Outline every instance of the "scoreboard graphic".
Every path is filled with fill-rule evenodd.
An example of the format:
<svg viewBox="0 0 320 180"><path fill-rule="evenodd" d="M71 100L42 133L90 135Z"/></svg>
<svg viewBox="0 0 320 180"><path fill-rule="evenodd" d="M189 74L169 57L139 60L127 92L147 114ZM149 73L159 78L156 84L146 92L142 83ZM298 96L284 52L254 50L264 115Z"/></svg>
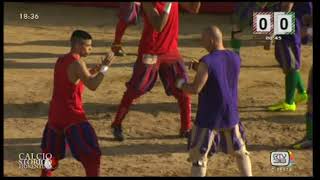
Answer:
<svg viewBox="0 0 320 180"><path fill-rule="evenodd" d="M253 15L253 34L257 34L274 35L274 36L281 35L290 35L295 33L295 13L293 12L254 12Z"/></svg>

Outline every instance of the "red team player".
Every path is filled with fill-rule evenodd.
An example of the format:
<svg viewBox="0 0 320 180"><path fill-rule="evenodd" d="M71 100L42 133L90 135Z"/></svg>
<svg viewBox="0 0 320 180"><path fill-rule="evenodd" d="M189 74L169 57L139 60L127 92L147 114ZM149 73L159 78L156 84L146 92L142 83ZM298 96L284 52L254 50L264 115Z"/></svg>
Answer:
<svg viewBox="0 0 320 180"><path fill-rule="evenodd" d="M71 37L71 50L69 53L59 57L55 65L54 72L54 86L52 99L50 103L49 118L44 130L41 145L42 153L50 153L53 157L52 162L57 163L53 169L43 169L41 175L42 176L51 176L51 172L57 167L59 161L65 157L65 147L67 142L70 147L73 157L80 161L84 167L87 176L98 176L99 174L100 158L101 154L96 135L94 130L88 121L82 104L82 96L85 86L91 90L95 90L100 85L109 66L114 58L113 53L109 53L102 62L102 64L97 66L89 71L84 60L79 58L89 56L92 46L92 38L90 34L81 30L75 30Z"/></svg>
<svg viewBox="0 0 320 180"><path fill-rule="evenodd" d="M158 72L163 83L167 95L173 95L178 101L180 109L181 126L180 131L180 136L185 137L189 135L191 127L191 107L190 96L175 87L175 81L179 76L187 80L187 76L183 61L178 49L179 17L179 5L177 2L142 2L142 10L144 21L144 30L140 41L137 60L134 66L133 74L129 82L126 83L127 89L122 98L120 106L118 108L115 119L112 123L113 133L116 140L123 141L124 139L122 131L122 121L125 117L133 100L151 90L157 80ZM180 3L181 6L192 13L198 13L200 6L200 2L192 3L189 2L185 3Z"/></svg>

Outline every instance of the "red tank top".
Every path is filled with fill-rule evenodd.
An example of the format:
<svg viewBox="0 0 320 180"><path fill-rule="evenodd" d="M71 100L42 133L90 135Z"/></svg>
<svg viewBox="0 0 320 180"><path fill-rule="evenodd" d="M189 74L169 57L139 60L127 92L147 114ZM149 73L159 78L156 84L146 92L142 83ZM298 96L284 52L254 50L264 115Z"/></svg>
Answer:
<svg viewBox="0 0 320 180"><path fill-rule="evenodd" d="M163 32L157 32L153 27L145 13L143 13L144 21L144 28L142 36L139 45L139 54L155 54L159 55L160 54L164 54L173 51L177 51L178 49L178 44L179 22L179 16L178 3L173 1L171 9L167 22L162 31ZM160 14L164 14L164 10L165 2L153 2L154 6L158 11Z"/></svg>
<svg viewBox="0 0 320 180"><path fill-rule="evenodd" d="M69 81L67 71L68 67L71 63L80 59L80 56L69 53L63 56L58 59L55 65L54 72L54 85L52 99L50 103L49 116L49 124L57 128L64 128L72 124L83 121L87 120L84 110L82 106L82 96L84 89L84 85L80 80L78 84L74 84Z"/></svg>

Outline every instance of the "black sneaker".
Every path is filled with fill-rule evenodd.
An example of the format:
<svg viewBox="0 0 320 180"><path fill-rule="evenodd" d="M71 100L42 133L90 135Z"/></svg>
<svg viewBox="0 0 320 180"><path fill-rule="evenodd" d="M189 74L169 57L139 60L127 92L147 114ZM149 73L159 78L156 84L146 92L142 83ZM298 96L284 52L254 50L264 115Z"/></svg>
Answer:
<svg viewBox="0 0 320 180"><path fill-rule="evenodd" d="M113 132L113 133L115 140L119 141L123 141L124 139L124 137L122 133L122 127L120 126L114 126L113 128L112 126Z"/></svg>
<svg viewBox="0 0 320 180"><path fill-rule="evenodd" d="M179 137L180 136L182 138L189 138L191 135L191 130L187 130L183 131L180 131Z"/></svg>

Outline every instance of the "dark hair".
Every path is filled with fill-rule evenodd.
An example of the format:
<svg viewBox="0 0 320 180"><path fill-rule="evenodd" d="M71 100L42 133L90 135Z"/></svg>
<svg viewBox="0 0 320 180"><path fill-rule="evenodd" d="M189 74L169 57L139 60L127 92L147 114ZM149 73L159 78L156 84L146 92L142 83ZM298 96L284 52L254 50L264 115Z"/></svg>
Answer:
<svg viewBox="0 0 320 180"><path fill-rule="evenodd" d="M88 32L81 30L76 30L72 33L71 37L70 42L71 40L71 44L72 46L76 43L80 41L87 40L91 40L92 38L92 37Z"/></svg>

